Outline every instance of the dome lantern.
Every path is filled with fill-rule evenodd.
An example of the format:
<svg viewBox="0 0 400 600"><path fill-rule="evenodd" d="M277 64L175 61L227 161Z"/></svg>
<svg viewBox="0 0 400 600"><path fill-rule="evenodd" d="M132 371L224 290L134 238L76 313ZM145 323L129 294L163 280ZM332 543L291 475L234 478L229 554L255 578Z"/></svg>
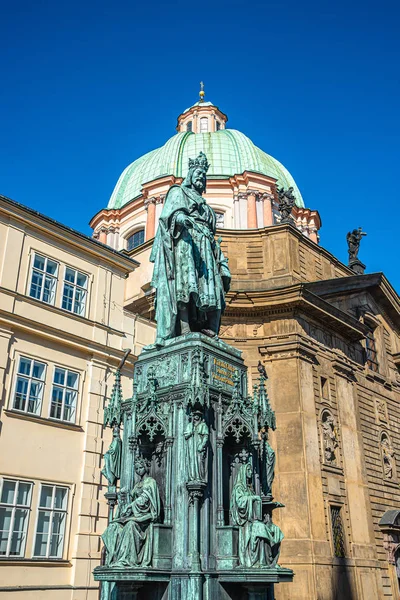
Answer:
<svg viewBox="0 0 400 600"><path fill-rule="evenodd" d="M178 133L187 132L198 133L214 133L224 129L228 118L225 114L220 111L219 108L212 103L204 100L205 94L203 81L200 84L199 101L190 107L186 109L183 113L178 116L178 121L176 129Z"/></svg>

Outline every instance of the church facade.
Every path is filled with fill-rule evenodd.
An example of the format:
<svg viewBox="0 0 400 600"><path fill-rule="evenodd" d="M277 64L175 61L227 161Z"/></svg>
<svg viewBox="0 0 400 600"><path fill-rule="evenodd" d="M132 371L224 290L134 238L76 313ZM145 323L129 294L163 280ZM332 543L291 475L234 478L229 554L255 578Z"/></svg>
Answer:
<svg viewBox="0 0 400 600"><path fill-rule="evenodd" d="M110 440L108 431L102 429L104 400L110 393L111 376L127 347L133 349L122 373L123 397L130 398L133 365L143 346L154 339L154 294L149 256L167 189L185 178L188 159L203 151L210 162L205 199L216 210L223 252L229 260L232 283L219 337L241 351L249 371L250 387L256 382L259 362L266 368L268 393L278 424L270 439L277 457L273 494L287 507L275 519L285 535L279 563L294 570L294 583L276 586L276 600L370 600L399 598L400 552L400 500L398 456L400 451L400 299L382 273L357 275L320 245L318 211L305 207L299 188L284 166L255 146L243 133L227 128L227 115L203 97L178 117L177 132L164 146L136 160L122 173L107 207L92 218L93 241L40 216L32 217L23 206L1 199L2 245L1 313L3 386L0 441L2 529L0 543L0 592L14 598L98 598L98 590L89 573L101 560L100 536L108 520L101 457ZM280 222L278 189L292 187L296 200L290 224ZM11 267L10 256L18 256L20 268ZM23 452L22 439L30 441Z"/></svg>

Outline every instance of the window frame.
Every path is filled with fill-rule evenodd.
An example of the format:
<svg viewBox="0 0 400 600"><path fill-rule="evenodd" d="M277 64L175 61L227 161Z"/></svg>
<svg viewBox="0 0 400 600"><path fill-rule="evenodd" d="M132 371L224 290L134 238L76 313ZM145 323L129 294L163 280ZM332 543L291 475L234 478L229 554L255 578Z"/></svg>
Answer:
<svg viewBox="0 0 400 600"><path fill-rule="evenodd" d="M40 482L36 507L36 518L34 531L33 533L31 557L35 560L63 560L66 547L66 543L68 534L68 520L69 514L70 488L68 485L41 481ZM51 544L53 521L54 513L60 513L64 514L62 548L60 556L50 556L49 551ZM39 555L35 554L36 542L38 531L39 519L40 511L46 512L50 512L51 519L47 535L48 537L46 547L46 555ZM41 507L40 503L43 487L53 487L52 500L52 504L51 508L45 507ZM54 506L55 504L56 488L66 490L65 504L65 508L61 509Z"/></svg>
<svg viewBox="0 0 400 600"><path fill-rule="evenodd" d="M62 310L74 315L85 318L87 313L89 291L89 287L90 277L89 273L82 271L77 268L67 264L64 264L64 270L63 274L61 295L60 302L60 307ZM72 310L69 309L63 306L64 296L64 290L66 285L73 286ZM76 295L77 289L81 290L85 293L84 300L84 309L82 314L74 311L74 308L76 300ZM75 272L74 283L66 280L67 268ZM86 288L83 287L77 284L78 275L82 275L86 277Z"/></svg>
<svg viewBox="0 0 400 600"><path fill-rule="evenodd" d="M12 534L8 536L6 554L0 556L0 560L5 560L9 559L14 560L18 558L24 558L25 556L28 537L30 516L32 509L32 502L34 482L30 480L18 479L11 477L0 477L0 507L12 507L12 515L11 515L9 532ZM21 551L18 555L14 554L10 555L10 551L13 535L13 529L15 521L15 514L17 510L26 510L26 515L24 525L24 538L21 544ZM14 493L13 503L9 504L1 501L5 481L16 482ZM17 502L20 483L30 485L29 494L29 503L25 505L19 504Z"/></svg>
<svg viewBox="0 0 400 600"><path fill-rule="evenodd" d="M320 375L320 397L322 401L330 402L331 397L330 390L330 385L329 376Z"/></svg>
<svg viewBox="0 0 400 600"><path fill-rule="evenodd" d="M209 121L208 117L200 117L200 121L199 126L200 129L199 133L208 133L209 131ZM204 129L203 131L202 124L206 123L206 129Z"/></svg>
<svg viewBox="0 0 400 600"><path fill-rule="evenodd" d="M40 417L42 412L43 402L45 391L47 374L48 362L37 360L36 357L29 356L25 354L18 354L15 358L15 362L17 363L17 367L13 377L13 384L11 398L11 402L8 404L10 409L19 413L29 415ZM38 407L38 412L28 411L30 391L31 389L32 380L34 380L42 383L42 388L40 400ZM31 368L30 372L32 372L32 364L37 363L44 366L43 375L42 379L35 378L31 375L28 376L20 373L19 371L22 359L31 361ZM28 387L28 391L26 395L26 409L22 409L15 406L18 381L19 376L29 380Z"/></svg>
<svg viewBox="0 0 400 600"><path fill-rule="evenodd" d="M62 423L77 424L78 406L80 389L81 373L78 371L65 366L53 364L53 368L51 386L49 401L48 417L50 420ZM65 401L67 390L73 390L76 394L76 399L74 407L74 420L68 420L64 418L65 408ZM53 392L54 386L63 389L61 411L62 419L51 415L53 402ZM58 369L65 371L65 384L59 384L54 381L57 368ZM68 372L77 375L77 384L75 389L67 385L68 377Z"/></svg>
<svg viewBox="0 0 400 600"><path fill-rule="evenodd" d="M30 267L30 273L28 283L27 296L33 299L48 305L51 306L55 306L57 294L57 290L59 278L60 268L60 262L40 252L33 250ZM34 297L31 293L34 271L36 270L44 275L44 280L48 277L52 279L55 283L54 287L53 294L52 302L48 302L43 299L45 288L42 280L42 285L40 294L40 298ZM46 268L49 260L57 265L56 274L54 275L47 273ZM40 271L35 265L35 260L36 256L43 258L45 262L44 270Z"/></svg>
<svg viewBox="0 0 400 600"><path fill-rule="evenodd" d="M225 220L226 212L221 210L215 209L214 208L214 212L216 216L216 228L223 229L225 229ZM222 215L223 217L223 224L222 226L218 225L217 220L217 215Z"/></svg>
<svg viewBox="0 0 400 600"><path fill-rule="evenodd" d="M379 373L379 369L378 352L377 348L375 335L374 330L368 323L364 323L368 326L369 330L365 338L365 360L367 368L376 373Z"/></svg>
<svg viewBox="0 0 400 600"><path fill-rule="evenodd" d="M129 233L126 237L126 249L127 251L131 251L135 249L141 245L145 243L145 227L142 226L130 232ZM142 232L143 232L143 241L131 247L129 247L129 240L133 238L134 238L134 236Z"/></svg>
<svg viewBox="0 0 400 600"><path fill-rule="evenodd" d="M333 557L339 559L345 559L348 555L347 540L346 527L343 516L344 510L344 505L337 503L329 503L329 510L330 530L332 543L332 547ZM343 555L336 554L336 545L334 529L334 522L332 516L333 510L337 510L340 518L342 530L342 545Z"/></svg>

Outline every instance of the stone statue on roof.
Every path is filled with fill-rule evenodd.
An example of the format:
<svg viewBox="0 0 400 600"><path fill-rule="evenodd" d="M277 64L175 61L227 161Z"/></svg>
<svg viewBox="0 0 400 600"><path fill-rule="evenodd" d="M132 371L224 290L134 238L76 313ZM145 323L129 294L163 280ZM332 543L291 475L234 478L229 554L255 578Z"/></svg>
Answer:
<svg viewBox="0 0 400 600"><path fill-rule="evenodd" d="M357 228L359 229L355 229L351 232L348 232L346 237L348 246L349 262L353 261L358 260L358 255L360 244L362 237L368 235L364 232L363 232L361 227Z"/></svg>
<svg viewBox="0 0 400 600"><path fill-rule="evenodd" d="M205 154L201 152L196 159L189 159L189 168L187 176L181 185L172 185L166 197L150 258L154 265L152 284L156 291L155 306L157 329L156 345L164 345L166 340L195 331L214 337L218 335L221 317L225 307L225 295L229 289L231 277L227 262L220 247L220 240L215 240L216 216L214 211L207 203L202 194L206 191L206 175L209 165Z"/></svg>
<svg viewBox="0 0 400 600"><path fill-rule="evenodd" d="M283 187L280 188L276 187L279 203L278 207L281 215L281 223L291 223L290 217L292 210L295 205L295 197L293 193L293 187L289 187L286 191Z"/></svg>

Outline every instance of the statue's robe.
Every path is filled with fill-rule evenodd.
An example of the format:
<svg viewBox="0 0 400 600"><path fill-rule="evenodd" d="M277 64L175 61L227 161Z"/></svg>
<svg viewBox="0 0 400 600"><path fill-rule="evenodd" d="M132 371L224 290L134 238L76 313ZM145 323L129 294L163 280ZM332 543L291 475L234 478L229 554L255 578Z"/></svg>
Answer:
<svg viewBox="0 0 400 600"><path fill-rule="evenodd" d="M111 486L115 485L118 478L120 478L121 467L122 447L122 442L119 436L118 437L114 437L107 452L105 453L104 458L104 467L102 473L106 478Z"/></svg>
<svg viewBox="0 0 400 600"><path fill-rule="evenodd" d="M272 498L272 484L274 479L276 458L275 453L267 440L262 441L262 458L261 462L262 474L262 487L264 495L268 498Z"/></svg>
<svg viewBox="0 0 400 600"><path fill-rule="evenodd" d="M223 277L227 287L230 276L228 266L218 243L214 238L216 227L216 218L213 209L207 205L204 198L190 187L174 185L170 189L165 200L151 254L150 261L154 263L152 285L156 290L155 308L157 325L157 344L177 335L177 321L178 309L184 305L188 305L190 322L198 324L198 331L202 328L201 323L206 321L206 312L218 310L223 311L225 307ZM177 223L177 216L183 213L195 220L198 229L194 227L188 230Z"/></svg>
<svg viewBox="0 0 400 600"><path fill-rule="evenodd" d="M195 426L191 421L185 431L185 438L188 434L186 441L186 460L188 481L205 481L205 464L204 455L209 433L208 427L204 421L202 421Z"/></svg>
<svg viewBox="0 0 400 600"><path fill-rule="evenodd" d="M142 481L136 484L132 492L132 502L125 507L120 512L107 528L102 537L107 550L107 565L130 567L150 566L153 553L153 524L158 520L160 513L160 498L156 482L152 477L146 476Z"/></svg>
<svg viewBox="0 0 400 600"><path fill-rule="evenodd" d="M264 523L261 519L261 498L257 496L247 482L246 465L241 465L232 491L230 511L233 523L239 526L239 561L240 565L248 568L274 566L279 556L280 544L283 538L280 528L271 522Z"/></svg>

